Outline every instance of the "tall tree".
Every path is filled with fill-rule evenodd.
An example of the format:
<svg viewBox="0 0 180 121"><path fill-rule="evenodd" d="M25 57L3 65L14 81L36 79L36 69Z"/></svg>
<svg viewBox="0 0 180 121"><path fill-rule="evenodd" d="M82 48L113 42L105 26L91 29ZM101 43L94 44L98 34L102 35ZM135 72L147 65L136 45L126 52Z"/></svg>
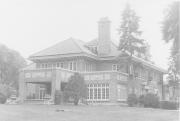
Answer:
<svg viewBox="0 0 180 121"><path fill-rule="evenodd" d="M146 44L145 40L140 38L142 32L139 29L139 23L140 19L136 14L134 10L132 9L131 8L129 4L127 4L122 14L122 22L119 29L120 39L119 46L119 50L123 51L129 55L128 58L128 66L129 80L129 84L131 84L132 90L134 94L134 89L133 84L135 86L133 70L132 58L135 53L137 53L141 55L145 55L146 56Z"/></svg>
<svg viewBox="0 0 180 121"><path fill-rule="evenodd" d="M67 85L65 89L65 94L67 97L71 97L74 101L74 104L77 105L78 105L79 100L82 98L86 98L87 94L87 87L85 83L84 78L78 73L76 73L70 77Z"/></svg>
<svg viewBox="0 0 180 121"><path fill-rule="evenodd" d="M166 43L172 42L172 45L170 58L169 72L169 86L173 87L173 89L177 88L179 87L175 84L179 84L180 78L180 48L179 31L179 14L180 1L176 1L169 5L169 6L166 10L165 16L164 20L162 24L163 25L162 28L163 38ZM173 93L173 98L175 98L174 95Z"/></svg>
<svg viewBox="0 0 180 121"><path fill-rule="evenodd" d="M180 1L176 1L172 3L167 9L165 14L165 18L164 18L162 30L163 34L163 38L165 42L170 43L168 42L173 42L172 50L171 52L171 56L177 56L178 52L179 54L180 48L179 32L179 18Z"/></svg>
<svg viewBox="0 0 180 121"><path fill-rule="evenodd" d="M10 49L3 45L0 45L0 84L5 84L13 87L18 88L19 70L23 67L24 67L26 63L24 59L19 53L15 51Z"/></svg>

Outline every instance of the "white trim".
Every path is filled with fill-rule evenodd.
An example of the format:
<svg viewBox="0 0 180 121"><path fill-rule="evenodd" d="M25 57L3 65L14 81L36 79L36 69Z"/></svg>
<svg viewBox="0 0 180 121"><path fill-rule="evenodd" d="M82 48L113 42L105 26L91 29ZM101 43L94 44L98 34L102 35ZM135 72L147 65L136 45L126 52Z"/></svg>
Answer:
<svg viewBox="0 0 180 121"><path fill-rule="evenodd" d="M92 84L88 84L87 88L88 86L88 95L89 93L87 100L88 101L108 101L109 99L110 90L109 89L109 84L105 83L90 83ZM97 90L96 94L94 92L95 88ZM103 96L103 92L102 94L103 91L102 90L104 89L104 98ZM99 94L99 88L101 90L100 93L100 95ZM107 92L106 93L107 90L105 89L108 89L108 95ZM92 91L92 95L90 91L90 89ZM95 95L96 95L96 99L95 100ZM91 96L92 98L93 99L90 98ZM99 95L100 97L99 99ZM107 96L109 97L106 97Z"/></svg>

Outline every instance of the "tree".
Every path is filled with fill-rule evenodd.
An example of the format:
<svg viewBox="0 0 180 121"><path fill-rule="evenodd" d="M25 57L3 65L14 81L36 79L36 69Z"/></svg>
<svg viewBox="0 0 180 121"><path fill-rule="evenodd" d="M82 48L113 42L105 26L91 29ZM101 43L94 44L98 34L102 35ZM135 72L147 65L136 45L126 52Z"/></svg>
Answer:
<svg viewBox="0 0 180 121"><path fill-rule="evenodd" d="M167 9L167 11L166 11L164 20L162 24L163 25L162 28L163 38L166 43L172 42L173 45L172 46L171 50L170 63L168 71L169 71L169 86L173 87L173 89L175 89L177 85L176 84L180 85L179 84L180 76L180 48L179 31L179 12L180 2L178 1L174 1Z"/></svg>
<svg viewBox="0 0 180 121"><path fill-rule="evenodd" d="M168 71L168 77L167 78L168 82L168 86L172 88L172 95L171 99L174 100L176 100L176 97L179 95L177 93L179 92L175 91L179 89L179 78L180 78L178 73L176 69L177 69L176 66L176 62L175 64L173 58L171 58L170 61L170 63Z"/></svg>
<svg viewBox="0 0 180 121"><path fill-rule="evenodd" d="M119 49L120 50L128 54L128 68L129 80L129 84L136 86L135 85L133 71L133 67L132 58L135 53L138 53L140 55L149 56L145 54L147 53L146 49L147 44L144 39L141 39L140 36L142 32L140 31L139 30L139 22L140 18L138 17L133 9L131 9L129 4L127 4L125 9L124 10L122 14L122 21L121 25L119 29L120 38ZM132 91L134 92L134 87L132 87Z"/></svg>
<svg viewBox="0 0 180 121"><path fill-rule="evenodd" d="M165 16L164 20L162 24L163 24L162 30L163 36L164 41L168 43L171 41L173 42L172 50L171 52L171 56L177 56L178 52L179 54L180 48L179 33L179 13L180 1L176 1L172 3L167 10Z"/></svg>
<svg viewBox="0 0 180 121"><path fill-rule="evenodd" d="M19 70L23 67L24 67L26 63L24 59L19 53L15 51L10 49L3 45L0 45L0 84L1 84L5 85L4 84L8 85L17 89L18 88Z"/></svg>
<svg viewBox="0 0 180 121"><path fill-rule="evenodd" d="M65 94L67 97L71 97L74 101L74 104L77 105L78 105L79 100L82 98L86 98L87 94L87 87L85 83L84 79L79 73L75 73L75 74L71 76L65 89Z"/></svg>

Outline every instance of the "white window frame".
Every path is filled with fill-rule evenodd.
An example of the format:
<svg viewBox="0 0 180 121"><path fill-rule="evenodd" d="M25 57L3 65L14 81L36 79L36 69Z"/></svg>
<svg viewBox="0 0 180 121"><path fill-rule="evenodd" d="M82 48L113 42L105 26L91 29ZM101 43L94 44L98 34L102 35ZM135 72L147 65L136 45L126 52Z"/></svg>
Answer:
<svg viewBox="0 0 180 121"><path fill-rule="evenodd" d="M117 64L113 64L112 66L112 70L115 71L117 71ZM114 69L114 67L115 67L115 68Z"/></svg>
<svg viewBox="0 0 180 121"><path fill-rule="evenodd" d="M92 84L88 84L87 88L88 86L88 95L87 98L88 96L87 100L90 101L108 101L110 97L110 93L109 84L107 83L90 83ZM95 88L97 90L96 95L96 100L95 97ZM104 88L104 98L103 95L103 91L102 91ZM107 88L108 90L108 98L107 95ZM90 90L92 90L92 93L90 93ZM90 98L91 96L92 98L93 99ZM100 90L100 94L99 92ZM100 99L99 97L100 95Z"/></svg>
<svg viewBox="0 0 180 121"><path fill-rule="evenodd" d="M72 61L70 62L69 63L69 70L76 71L77 71L77 62L76 61ZM71 68L71 66L72 66L72 67ZM74 69L74 67L75 67L75 68Z"/></svg>
<svg viewBox="0 0 180 121"><path fill-rule="evenodd" d="M64 68L64 62L60 62L60 68Z"/></svg>

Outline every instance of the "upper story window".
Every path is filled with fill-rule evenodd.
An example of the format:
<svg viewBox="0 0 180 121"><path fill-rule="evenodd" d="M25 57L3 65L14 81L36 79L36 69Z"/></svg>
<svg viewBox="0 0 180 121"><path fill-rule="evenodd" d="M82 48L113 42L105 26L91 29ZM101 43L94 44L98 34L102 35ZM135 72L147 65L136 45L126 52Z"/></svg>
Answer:
<svg viewBox="0 0 180 121"><path fill-rule="evenodd" d="M61 69L62 68L64 68L64 63L62 61L60 64Z"/></svg>
<svg viewBox="0 0 180 121"><path fill-rule="evenodd" d="M113 64L112 66L112 70L115 71L120 71L122 67L122 65L117 64Z"/></svg>
<svg viewBox="0 0 180 121"><path fill-rule="evenodd" d="M112 66L112 70L115 71L117 71L117 64L113 64Z"/></svg>
<svg viewBox="0 0 180 121"><path fill-rule="evenodd" d="M69 65L69 70L71 70L76 71L77 69L77 63L75 62L70 62Z"/></svg>

